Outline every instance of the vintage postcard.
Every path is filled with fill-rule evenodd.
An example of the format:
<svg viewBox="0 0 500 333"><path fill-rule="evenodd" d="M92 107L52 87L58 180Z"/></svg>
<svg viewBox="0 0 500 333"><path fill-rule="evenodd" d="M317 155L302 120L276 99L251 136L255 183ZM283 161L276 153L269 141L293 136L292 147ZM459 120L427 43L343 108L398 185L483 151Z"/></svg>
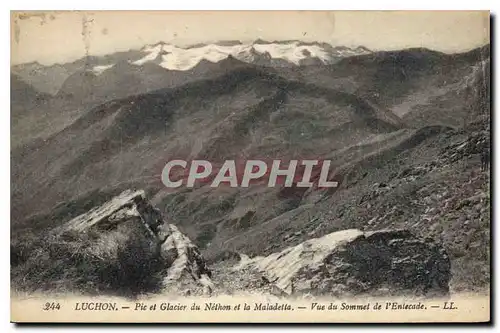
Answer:
<svg viewBox="0 0 500 333"><path fill-rule="evenodd" d="M484 11L87 11L20 12L11 12L11 322L173 323L304 323L489 322L490 318L491 195L490 180L491 133L490 86L490 12Z"/></svg>

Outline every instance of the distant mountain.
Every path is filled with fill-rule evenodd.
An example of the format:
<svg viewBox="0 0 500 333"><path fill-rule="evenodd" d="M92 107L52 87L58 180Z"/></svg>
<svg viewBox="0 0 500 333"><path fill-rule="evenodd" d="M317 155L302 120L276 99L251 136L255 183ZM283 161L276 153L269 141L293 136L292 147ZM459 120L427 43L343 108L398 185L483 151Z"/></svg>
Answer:
<svg viewBox="0 0 500 333"><path fill-rule="evenodd" d="M489 69L490 57L489 44L464 53L447 54L423 48L415 48L392 51L381 51L342 59L334 64L297 67L298 68L276 68L275 71L286 78L355 94L364 98L369 102L389 110L397 117L411 127L440 124L448 126L461 127L479 113L490 113L484 109L488 105L489 97L478 93L489 92L490 78ZM470 102L483 104L482 110L475 108L471 111Z"/></svg>
<svg viewBox="0 0 500 333"><path fill-rule="evenodd" d="M216 63L203 59L195 66L185 71L169 70L157 64L154 60L138 65L125 61L121 61L106 68L100 72L93 70L85 70L77 71L66 79L56 96L63 98L71 99L80 104L90 102L97 103L167 88L173 88L194 81L215 77L237 68L249 66L249 65L230 56Z"/></svg>
<svg viewBox="0 0 500 333"><path fill-rule="evenodd" d="M383 135L401 129L401 125L385 111L352 94L287 80L256 66L231 69L216 77L191 82L179 87L166 89L107 102L85 113L77 120L60 132L46 139L44 145L32 151L32 147L21 147L13 152L13 161L31 166L15 171L13 191L26 199L26 186L42 187L45 194L49 187L56 192L41 199L35 192L31 193L40 206L51 204L75 190L90 189L150 176L156 181L154 174L159 172L164 159L173 156L184 158L206 158L217 161L245 156L322 156L330 151L353 145L372 135ZM96 174L92 170L99 165L107 170L119 170L124 162L129 166L115 174L100 173ZM43 175L50 171L54 178L46 176L42 179L33 179L31 167L36 167ZM68 183L57 179L68 179L76 176L80 185L67 187ZM230 59L214 65L241 63ZM149 142L147 150L140 152L143 142ZM138 154L129 154L136 149Z"/></svg>
<svg viewBox="0 0 500 333"><path fill-rule="evenodd" d="M97 74L101 73L103 69L110 68L112 64L142 57L146 54L139 50L129 50L131 51L117 52L109 55L99 56L87 56L74 61L62 64L55 64L48 66L43 65L37 62L22 64L11 67L11 72L15 74L31 84L39 91L54 95L58 92L66 79L73 74L79 71L93 71Z"/></svg>
<svg viewBox="0 0 500 333"><path fill-rule="evenodd" d="M45 94L38 91L29 84L24 81L19 77L17 75L11 74L10 78L11 92L11 101L16 102L20 102L31 101L37 99L42 99L46 97Z"/></svg>
<svg viewBox="0 0 500 333"><path fill-rule="evenodd" d="M150 61L141 66L134 65L126 61L121 61L111 66L101 73L90 70L78 70L65 80L56 95L37 93L21 94L23 90L13 85L11 143L13 147L17 146L36 138L46 138L61 130L69 124L100 104L113 100L146 93L161 89L178 87L186 83L217 77L238 68L252 66L231 57L215 63L204 60L192 69L185 71L170 71ZM43 96L44 103L35 100L38 95ZM13 74L23 86L29 85ZM38 106L37 112L31 112L33 106Z"/></svg>
<svg viewBox="0 0 500 333"><path fill-rule="evenodd" d="M165 43L160 43L150 46L146 46L141 50L148 54L139 60L134 61L134 64L140 65L150 61L158 61L160 56L163 61L159 64L163 67L173 70L187 70L192 68L198 64L203 59L213 62L218 62L226 58L230 55L239 60L250 63L263 65L282 66L286 66L301 65L309 59L314 58L323 64L330 64L335 62L342 58L352 56L372 53L368 49L361 47L353 49L346 47L334 47L326 43L306 43L298 41L270 42L258 40L252 43L241 43L233 42L227 43L221 42L213 44L199 44L184 48Z"/></svg>
<svg viewBox="0 0 500 333"><path fill-rule="evenodd" d="M203 49L234 49L239 47L250 52L231 54L224 58L218 53L220 60L216 61L215 53L209 53L213 58L200 57L195 65L183 71L164 68L164 57L171 55L167 50L171 45L159 43L138 51L121 52L103 57L86 57L72 63L45 68L38 64L25 65L35 70L47 81L51 70L58 71L64 67L75 71L61 82L55 98L45 93L43 99L50 99L50 108L42 108L48 112L39 113L43 120L33 114L13 130L13 137L29 139L52 134L100 103L167 88L174 88L191 82L215 78L239 68L258 67L292 81L298 81L359 96L369 103L390 111L383 116L392 121L402 121L412 127L437 124L461 126L475 117L469 112L470 90L479 91L474 82L482 81L485 85L489 85L488 73L489 45L460 54L446 54L422 48L416 48L396 51L370 52L362 47L353 50L363 54L341 58L331 64L324 64L319 52L314 55L307 49L302 49L303 54L297 65L283 58L273 57L270 52L258 52L259 45L277 45L276 50L290 45L328 50L331 55L334 49L346 55L351 49L342 47L333 48L324 43L303 43L295 41L277 42L256 41L250 48L239 42L223 42L221 46L193 45L183 49L195 53ZM28 101L35 94L30 94L14 105L16 109ZM484 103L486 97L475 94L476 103ZM12 117L16 118L27 109L24 107ZM32 123L40 124L37 129L30 127ZM15 139L14 144L23 142ZM135 57L141 59L131 62ZM19 80L27 81L16 75Z"/></svg>
<svg viewBox="0 0 500 333"><path fill-rule="evenodd" d="M189 71L204 61L216 63L231 57L247 63L269 66L299 66L319 63L324 64L333 63L345 57L363 54L369 54L371 51L363 47L351 48L341 46L334 47L326 43L307 43L298 41L270 42L259 40L252 43L244 44L238 41L222 41L211 44L198 44L185 47L180 47L162 42L151 45L147 45L138 50L119 52L103 56L88 56L69 63L44 66L36 62L12 66L12 72L31 84L40 91L55 95L62 87L66 79L78 72L91 72L96 75L100 75L120 63L127 62L140 67L146 64L155 64L169 70L176 71Z"/></svg>
<svg viewBox="0 0 500 333"><path fill-rule="evenodd" d="M401 51L379 52L346 58L334 64L287 67L265 67L249 64L230 55L217 63L203 58L193 67L185 71L169 70L149 61L137 66L127 61L121 61L99 74L88 71L77 72L67 79L59 93L58 100L65 100L65 96L73 95L72 102L66 102L64 110L68 110L68 118L64 120L65 129L45 136L47 147L39 150L42 159L56 163L51 169L55 174L58 167L63 174L62 179L76 172L83 180L86 176L85 169L104 162L103 158L123 153L126 146L131 149L144 140L161 139L154 154L161 156L167 152L161 142L168 142L169 156L178 155L184 158L198 157L219 160L254 154L288 156L310 154L317 156L364 142L375 135L380 141L389 133L394 133L405 128L417 128L430 125L461 126L465 119L476 120L467 103L473 95L479 101L474 105L485 105L486 94L466 94L466 90L478 91L486 81L481 79L482 72L489 69L483 64L484 48L459 55L449 55L424 49L410 49ZM45 123L51 126L66 114L62 111L46 115ZM79 150L78 156L57 155L47 159L54 152L64 152L65 147ZM15 152L35 159L27 147ZM90 191L93 181L84 180ZM100 186L107 180L103 179L94 184ZM39 163L23 163L35 166L40 167ZM175 131L176 124L184 124ZM154 152L150 144L148 154ZM150 159L155 166L160 162ZM125 181L117 176L116 182ZM134 169L134 175L142 173Z"/></svg>
<svg viewBox="0 0 500 333"><path fill-rule="evenodd" d="M26 114L34 108L39 107L47 103L49 95L38 91L29 84L24 81L19 77L11 73L10 81L11 91L11 114L14 119L16 119Z"/></svg>

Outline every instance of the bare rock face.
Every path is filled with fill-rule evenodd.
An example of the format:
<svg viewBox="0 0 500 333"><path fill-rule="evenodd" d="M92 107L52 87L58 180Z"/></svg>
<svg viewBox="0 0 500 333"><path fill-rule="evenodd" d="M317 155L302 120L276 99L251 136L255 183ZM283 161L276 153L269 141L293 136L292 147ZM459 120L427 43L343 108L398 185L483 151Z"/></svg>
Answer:
<svg viewBox="0 0 500 333"><path fill-rule="evenodd" d="M238 270L253 268L261 272L276 290L288 295L306 294L313 295L327 295L339 297L367 294L374 296L395 295L432 296L445 295L449 292L450 268L450 261L443 248L430 241L416 238L406 230L368 232L352 229L332 233L320 238L312 239L274 254L264 257L249 258L243 255L240 263L233 269Z"/></svg>
<svg viewBox="0 0 500 333"><path fill-rule="evenodd" d="M138 233L130 233L131 229L140 229L145 236L135 238L143 246L148 247L149 253L153 254L144 259L139 256L132 257L135 261L146 260L159 261L162 266L163 286L165 292L177 292L184 288L198 288L201 292L210 293L212 288L211 273L203 257L197 247L173 225L165 222L160 212L146 201L144 191L133 191L127 190L100 206L71 220L55 231L59 236L71 233L83 234L89 233L98 235L92 250L95 255L99 251L108 253L115 248L122 247L134 242L129 239ZM124 251L135 252L135 248L125 249Z"/></svg>

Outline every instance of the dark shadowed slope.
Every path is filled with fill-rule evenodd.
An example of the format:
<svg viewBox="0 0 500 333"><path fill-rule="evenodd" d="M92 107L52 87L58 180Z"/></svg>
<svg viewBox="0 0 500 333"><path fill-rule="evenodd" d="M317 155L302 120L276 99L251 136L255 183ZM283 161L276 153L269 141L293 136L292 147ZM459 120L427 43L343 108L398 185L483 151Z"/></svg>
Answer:
<svg viewBox="0 0 500 333"><path fill-rule="evenodd" d="M222 161L227 158L262 157L268 158L306 156L314 158L370 140L384 140L384 135L408 127L419 128L427 123L456 126L458 117L454 108L434 113L432 117L424 115L433 110L435 103L426 109L427 100L417 98L401 119L396 112L410 100L441 81L450 81L455 86L471 77L470 91L482 91L478 84L485 83L475 74L490 69L477 63L486 56L488 47L458 55L447 55L423 49L386 52L348 58L330 66L308 66L287 71L283 69L255 67L230 58L218 63L203 62L190 71L182 72L183 78L195 81L179 87L107 102L88 111L79 109L68 112L52 112L53 117L66 121L55 128L65 127L62 131L47 138L13 149L13 197L28 211L42 209L100 186L114 186L125 182L144 181L158 184L162 163L171 158L208 158ZM116 77L107 88L127 95L127 89L136 85L123 85L118 71L111 71L107 74ZM138 68L123 64L126 73ZM458 102L468 97L458 93ZM169 76L173 71L165 71L158 74ZM44 195L45 191L54 191L54 195ZM69 127L72 117L79 118ZM455 101L452 95L445 100ZM476 97L484 100L484 94Z"/></svg>
<svg viewBox="0 0 500 333"><path fill-rule="evenodd" d="M32 109L36 108L35 107L44 105L49 97L47 94L38 91L29 84L24 81L19 77L17 75L11 74L10 79L11 94L10 95L12 108L11 113L13 120L17 119L25 115L30 111L37 111Z"/></svg>
<svg viewBox="0 0 500 333"><path fill-rule="evenodd" d="M73 99L81 103L96 102L102 102L145 93L160 89L177 87L190 82L216 77L234 69L242 67L249 67L250 65L230 57L217 63L203 60L190 70L183 71L169 70L162 67L158 64L154 62L148 62L142 65L136 65L124 60L118 62L110 68L99 74L89 70L83 69L76 72L67 78L58 93L58 95Z"/></svg>
<svg viewBox="0 0 500 333"><path fill-rule="evenodd" d="M154 63L147 63L141 66L133 65L118 57L119 62L101 74L96 73L90 70L80 62L72 63L76 69L67 77L55 96L45 94L48 100L44 105L43 112L26 112L27 108L22 106L26 104L31 105L35 102L30 95L14 101L13 117L16 121L12 128L12 147L28 144L33 140L42 141L63 129L95 107L105 102L153 91L163 88L170 88L177 87L190 82L217 77L234 69L248 66L249 65L231 57L218 63L203 61L193 68L187 71L171 71L163 68ZM93 66L100 63L98 58L89 57L88 62Z"/></svg>
<svg viewBox="0 0 500 333"><path fill-rule="evenodd" d="M66 200L87 191L138 180L147 183L151 182L161 187L159 174L164 162L172 158L208 158L218 162L228 158L243 158L253 156L265 156L269 158L300 156L319 157L331 151L355 144L371 135L388 133L400 129L401 125L386 116L387 112L368 103L364 99L347 93L286 80L274 74L257 69L245 67L231 71L217 78L199 81L177 88L111 101L93 109L40 146L27 146L13 150L13 199L24 212L45 209L61 200Z"/></svg>
<svg viewBox="0 0 500 333"><path fill-rule="evenodd" d="M12 143L15 147L17 140L24 136L29 130L30 125L32 125L31 119L43 117L49 105L51 96L47 94L38 91L19 77L17 75L11 74L10 79L10 100L11 110L10 108L11 119Z"/></svg>
<svg viewBox="0 0 500 333"><path fill-rule="evenodd" d="M397 51L387 51L346 58L331 66L310 66L297 68L279 69L281 75L285 77L313 83L317 85L348 92L357 95L374 104L389 110L397 116L402 118L406 126L418 128L427 125L451 125L457 127L463 126L463 120L471 109L466 107L472 98L465 90L478 91L486 91L484 84L489 85L489 61L490 45L459 54L446 54L426 49L412 49ZM483 105L488 104L489 98L485 96L480 96ZM467 78L479 76L485 79L471 80Z"/></svg>
<svg viewBox="0 0 500 333"><path fill-rule="evenodd" d="M96 66L100 66L145 56L147 54L140 50L129 50L131 51L117 52L109 55L99 56L86 56L71 62L62 64L58 63L46 66L36 62L21 64L13 66L11 71L26 81L30 82L38 90L53 95L57 94L66 79L76 72L84 70L89 70Z"/></svg>

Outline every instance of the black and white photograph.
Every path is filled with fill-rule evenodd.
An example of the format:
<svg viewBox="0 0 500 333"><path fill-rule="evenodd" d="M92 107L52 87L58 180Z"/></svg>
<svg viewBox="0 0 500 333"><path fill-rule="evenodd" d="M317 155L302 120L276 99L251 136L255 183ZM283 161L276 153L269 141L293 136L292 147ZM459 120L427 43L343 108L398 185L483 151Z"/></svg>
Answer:
<svg viewBox="0 0 500 333"><path fill-rule="evenodd" d="M352 323L375 322L486 322L490 321L491 231L491 174L492 152L490 12L486 11L11 11L10 116L10 237L11 321L16 322L236 322L275 323L293 322Z"/></svg>

